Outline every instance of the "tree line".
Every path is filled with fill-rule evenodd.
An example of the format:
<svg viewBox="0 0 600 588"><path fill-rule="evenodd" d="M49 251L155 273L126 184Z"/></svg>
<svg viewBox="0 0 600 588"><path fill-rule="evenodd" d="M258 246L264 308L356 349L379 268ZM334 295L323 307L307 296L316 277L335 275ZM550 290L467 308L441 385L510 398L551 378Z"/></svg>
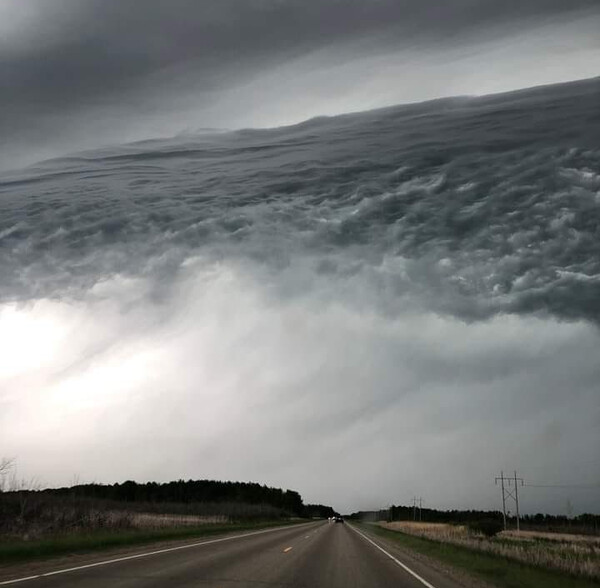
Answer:
<svg viewBox="0 0 600 588"><path fill-rule="evenodd" d="M503 516L501 511L465 510L440 510L429 508L416 508L412 506L393 505L388 508L370 511L359 511L351 514L349 518L356 520L369 521L403 521L420 520L428 522L459 524L468 524L483 520L495 520L502 523ZM574 517L537 513L537 514L520 515L521 526L539 527L560 529L567 527L575 527L585 530L596 532L600 529L600 515L586 513Z"/></svg>
<svg viewBox="0 0 600 588"><path fill-rule="evenodd" d="M108 484L91 483L53 489L40 490L42 494L59 497L74 496L98 500L134 504L160 504L233 503L256 505L268 505L294 516L310 518L328 518L336 513L331 506L319 504L304 504L300 494L292 490L284 490L256 483L209 480L181 480L162 483L156 482L139 483L131 480L122 483Z"/></svg>
<svg viewBox="0 0 600 588"><path fill-rule="evenodd" d="M221 502L253 504L266 504L283 510L297 516L303 516L305 507L300 494L296 491L270 487L256 483L209 480L180 480L168 482L152 482L140 483L130 480L122 483L108 484L81 484L69 487L42 490L43 493L56 496L74 495L80 497L129 503L173 503L186 504L204 502L217 503Z"/></svg>
<svg viewBox="0 0 600 588"><path fill-rule="evenodd" d="M40 520L41 511L55 511L68 504L70 509L102 511L126 508L128 512L142 512L205 516L222 515L236 520L256 518L277 518L293 516L308 518L326 518L334 515L336 511L330 506L319 504L304 504L301 495L293 490L285 490L252 482L239 482L212 480L179 480L167 482L136 482L132 480L113 484L87 483L55 488L42 489L37 485L18 480L14 459L0 459L0 518L5 522L11 518L23 519L25 511Z"/></svg>

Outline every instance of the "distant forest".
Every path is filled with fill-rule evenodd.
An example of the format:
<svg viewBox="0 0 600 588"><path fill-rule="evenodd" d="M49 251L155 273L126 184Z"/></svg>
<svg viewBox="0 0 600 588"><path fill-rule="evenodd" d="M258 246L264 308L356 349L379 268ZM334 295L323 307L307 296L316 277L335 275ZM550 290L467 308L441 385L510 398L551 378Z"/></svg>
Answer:
<svg viewBox="0 0 600 588"><path fill-rule="evenodd" d="M318 504L304 504L299 492L291 490L284 490L254 483L207 480L179 480L164 483L152 482L140 483L133 481L111 484L84 484L54 489L40 490L42 494L60 497L73 496L104 501L137 504L178 504L191 505L201 503L230 503L271 506L291 516L306 517L331 517L335 512L332 507Z"/></svg>
<svg viewBox="0 0 600 588"><path fill-rule="evenodd" d="M461 510L439 510L427 508L418 509L411 506L391 506L391 507L374 511L358 511L348 517L355 520L370 521L398 521L421 520L427 522L466 524L484 519L502 521L502 511ZM534 515L520 515L520 521L522 526L534 528L560 529L574 527L583 532L597 532L600 527L600 515L590 514L582 514L571 518L561 515L552 515L539 513ZM514 518L510 518L511 526L514 526Z"/></svg>
<svg viewBox="0 0 600 588"><path fill-rule="evenodd" d="M4 485L0 484L0 541L27 538L40 539L77 533L104 532L118 532L134 530L152 531L191 525L245 523L283 520L294 518L330 517L335 513L332 507L318 504L304 504L299 492L270 487L256 483L232 482L209 480L182 480L163 483L154 482L140 483L132 481L112 484L80 484L69 487L42 489L29 488L15 479Z"/></svg>

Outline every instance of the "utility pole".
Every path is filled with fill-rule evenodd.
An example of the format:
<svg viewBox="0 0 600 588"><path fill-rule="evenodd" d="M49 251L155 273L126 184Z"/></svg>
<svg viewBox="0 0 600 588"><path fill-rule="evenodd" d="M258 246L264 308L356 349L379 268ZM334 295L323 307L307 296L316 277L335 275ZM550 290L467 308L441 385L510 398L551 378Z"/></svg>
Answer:
<svg viewBox="0 0 600 588"><path fill-rule="evenodd" d="M501 480L502 506L503 518L503 526L505 531L507 529L506 514L506 503L505 494L504 479L503 472L502 470L500 478L496 477L495 479L495 483L497 486L499 480Z"/></svg>
<svg viewBox="0 0 600 588"><path fill-rule="evenodd" d="M419 510L419 521L422 521L422 497L418 497L414 496L412 500L413 500L413 520L416 521L417 519L417 506Z"/></svg>
<svg viewBox="0 0 600 588"><path fill-rule="evenodd" d="M517 523L517 531L520 531L520 518L519 507L518 492L517 473L515 469L514 474L514 478L515 500L516 505ZM520 479L521 483L522 486L523 484L523 479Z"/></svg>
<svg viewBox="0 0 600 588"><path fill-rule="evenodd" d="M502 500L503 516L504 530L507 530L506 507L506 499L511 499L515 502L516 508L516 517L517 531L520 531L520 514L519 509L518 488L519 482L522 487L524 483L522 478L517 477L517 472L514 470L514 477L504 477L503 471L501 471L501 476L495 478L495 483L497 486L499 479L501 483ZM514 489L511 487L514 482Z"/></svg>

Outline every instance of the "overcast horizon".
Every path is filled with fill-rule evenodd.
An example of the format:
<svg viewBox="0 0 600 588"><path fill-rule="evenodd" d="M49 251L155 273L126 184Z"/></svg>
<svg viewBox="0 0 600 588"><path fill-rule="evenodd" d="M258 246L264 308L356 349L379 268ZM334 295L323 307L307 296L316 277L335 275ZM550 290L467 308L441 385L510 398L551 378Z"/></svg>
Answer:
<svg viewBox="0 0 600 588"><path fill-rule="evenodd" d="M79 482L164 481L181 478L250 481L299 491L306 502L329 504L344 512L409 503L416 494L428 508L499 509L496 475L516 470L531 486L524 489L522 511L573 514L600 510L600 356L600 105L600 6L593 0L474 1L392 0L299 0L145 1L143 13L133 0L0 0L0 383L0 457L16 458L19 477L55 487Z"/></svg>

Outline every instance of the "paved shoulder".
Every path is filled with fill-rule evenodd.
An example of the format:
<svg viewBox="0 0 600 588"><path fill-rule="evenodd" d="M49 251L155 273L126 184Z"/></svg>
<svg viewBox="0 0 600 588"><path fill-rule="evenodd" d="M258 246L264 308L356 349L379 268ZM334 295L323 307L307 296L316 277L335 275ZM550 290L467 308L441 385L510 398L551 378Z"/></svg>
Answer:
<svg viewBox="0 0 600 588"><path fill-rule="evenodd" d="M396 543L371 532L368 527L349 525L352 530L358 534L375 548L379 550L406 572L419 581L418 585L422 588L429 586L436 588L485 588L489 586L459 570L450 569L446 564L437 561L408 549L401 547Z"/></svg>

